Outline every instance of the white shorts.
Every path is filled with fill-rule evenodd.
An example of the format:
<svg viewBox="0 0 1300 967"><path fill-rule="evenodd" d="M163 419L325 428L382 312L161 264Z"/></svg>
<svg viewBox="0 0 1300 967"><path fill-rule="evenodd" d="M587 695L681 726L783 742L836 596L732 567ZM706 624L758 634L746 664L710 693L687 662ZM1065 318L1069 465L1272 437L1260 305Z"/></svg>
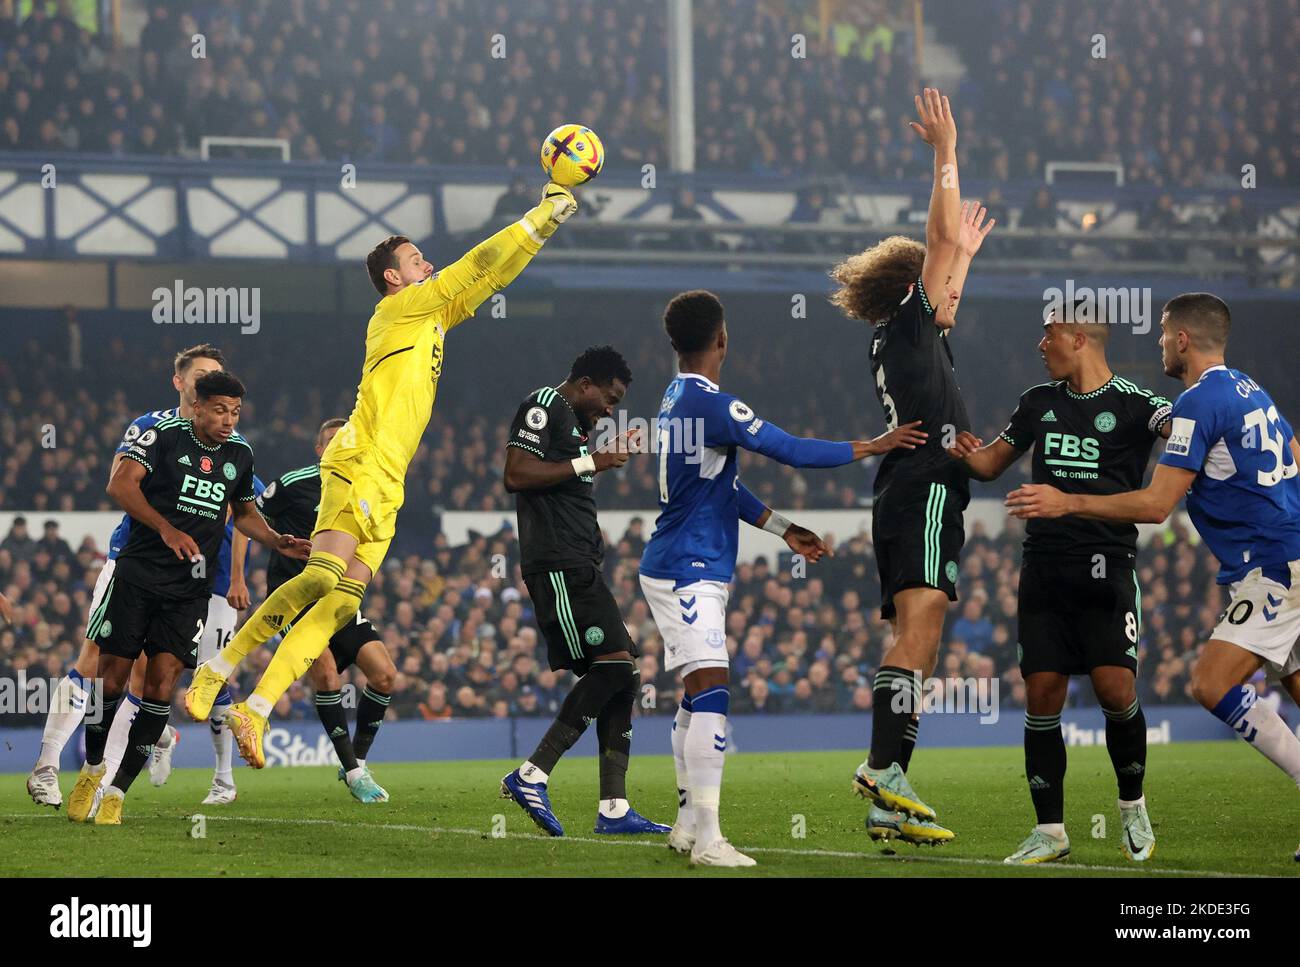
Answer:
<svg viewBox="0 0 1300 967"><path fill-rule="evenodd" d="M1300 669L1300 560L1290 562L1290 588L1262 574L1262 569L1256 568L1230 587L1231 600L1223 616L1211 635L1213 639L1229 642L1263 658L1271 677L1285 677Z"/></svg>
<svg viewBox="0 0 1300 967"><path fill-rule="evenodd" d="M658 579L641 575L640 583L664 644L664 669L669 670L680 669L683 676L699 668L729 667L729 657L726 646L725 618L729 592L728 586L718 581L705 580L684 584L668 579Z"/></svg>
<svg viewBox="0 0 1300 967"><path fill-rule="evenodd" d="M206 619L196 655L198 663L207 661L214 657L232 638L238 622L238 613L224 596L213 594L210 598Z"/></svg>
<svg viewBox="0 0 1300 967"><path fill-rule="evenodd" d="M111 583L116 564L116 559L108 559L104 563L95 583L89 608L86 631L88 640L91 628L104 616L99 613L103 607L105 597L108 587Z"/></svg>

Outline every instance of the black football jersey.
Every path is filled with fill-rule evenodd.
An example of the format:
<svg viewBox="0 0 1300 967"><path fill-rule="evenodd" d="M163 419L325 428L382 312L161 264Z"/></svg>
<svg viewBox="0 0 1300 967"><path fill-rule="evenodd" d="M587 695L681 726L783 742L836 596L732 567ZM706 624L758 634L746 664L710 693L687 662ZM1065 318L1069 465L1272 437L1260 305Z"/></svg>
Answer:
<svg viewBox="0 0 1300 967"><path fill-rule="evenodd" d="M1032 387L1023 394L1001 438L1020 452L1033 447L1032 482L1049 484L1066 493L1111 494L1140 490L1153 445L1170 416L1170 401L1115 375L1105 385L1085 395L1072 392L1065 380ZM1133 524L1115 523L1072 516L1056 519L1031 519L1026 523L1026 552L1049 552L1055 555L1090 556L1098 553L1119 558L1134 558L1136 551L1137 528Z"/></svg>
<svg viewBox="0 0 1300 967"><path fill-rule="evenodd" d="M169 523L195 540L203 557L202 563L179 560L154 529L137 523L132 526L126 543L118 556L114 578L147 587L159 594L179 598L211 595L225 530L228 504L256 499L254 484L254 464L252 448L237 432L225 443L209 447L198 440L191 420L172 416L140 434L121 455L142 464L147 472L139 487L147 501Z"/></svg>
<svg viewBox="0 0 1300 967"><path fill-rule="evenodd" d="M599 567L603 556L603 547L592 490L594 473L580 476L575 475L551 489L521 491L515 494L522 573L526 575L546 571L554 571L590 563ZM529 396L519 407L511 425L507 446L518 447L549 462L567 462L588 454L588 437L579 426L576 415L565 398L554 388L544 387Z"/></svg>
<svg viewBox="0 0 1300 967"><path fill-rule="evenodd" d="M971 427L958 386L948 332L935 324L935 313L920 278L889 321L875 327L871 349L871 365L877 394L889 429L920 419L922 431L929 434L926 444L913 450L897 448L884 455L875 479L874 493L878 498L890 485L911 486L941 483L969 495L969 480L944 449L945 428L952 427L948 438Z"/></svg>
<svg viewBox="0 0 1300 967"><path fill-rule="evenodd" d="M271 522L278 532L309 540L314 529L321 497L321 484L319 463L288 471L269 485L257 499L259 509ZM306 561L275 553L270 560L267 571L267 594L305 569Z"/></svg>

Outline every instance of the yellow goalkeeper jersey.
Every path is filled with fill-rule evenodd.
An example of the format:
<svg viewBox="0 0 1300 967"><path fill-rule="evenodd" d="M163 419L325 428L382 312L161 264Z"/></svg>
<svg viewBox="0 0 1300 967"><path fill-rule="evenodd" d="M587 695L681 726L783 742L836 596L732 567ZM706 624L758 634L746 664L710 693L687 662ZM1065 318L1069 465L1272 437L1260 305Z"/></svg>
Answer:
<svg viewBox="0 0 1300 967"><path fill-rule="evenodd" d="M444 336L472 314L490 296L517 277L555 227L549 220L551 202L544 202L514 224L490 237L433 277L380 299L367 327L365 360L353 412L321 456L322 471L332 471L352 484L372 540L391 538L393 518L403 502L403 480L431 417L443 360Z"/></svg>

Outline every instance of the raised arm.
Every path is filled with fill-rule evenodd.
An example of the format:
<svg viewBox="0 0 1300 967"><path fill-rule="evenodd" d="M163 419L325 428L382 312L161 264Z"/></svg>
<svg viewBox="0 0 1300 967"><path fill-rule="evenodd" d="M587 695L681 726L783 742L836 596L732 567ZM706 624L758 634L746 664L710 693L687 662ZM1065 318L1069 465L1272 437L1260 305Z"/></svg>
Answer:
<svg viewBox="0 0 1300 967"><path fill-rule="evenodd" d="M922 280L927 293L938 294L943 292L959 242L961 222L961 209L956 150L956 129L948 98L934 88L926 88L915 99L918 121L910 122L911 128L934 149L933 183L926 228L926 253L922 270Z"/></svg>
<svg viewBox="0 0 1300 967"><path fill-rule="evenodd" d="M422 285L414 286L406 313L426 317L431 311L444 305L448 307L448 329L470 316L494 293L508 286L523 270L557 228L577 210L577 203L569 189L549 183L544 190L541 203L524 214L521 219L480 243L459 259L447 266Z"/></svg>
<svg viewBox="0 0 1300 967"><path fill-rule="evenodd" d="M956 313L970 265L987 235L997 222L994 218L985 223L986 209L973 202L963 202L961 206L961 220L958 245L950 266L944 289L933 293L937 303L936 314L936 324L945 329L951 329L956 323Z"/></svg>

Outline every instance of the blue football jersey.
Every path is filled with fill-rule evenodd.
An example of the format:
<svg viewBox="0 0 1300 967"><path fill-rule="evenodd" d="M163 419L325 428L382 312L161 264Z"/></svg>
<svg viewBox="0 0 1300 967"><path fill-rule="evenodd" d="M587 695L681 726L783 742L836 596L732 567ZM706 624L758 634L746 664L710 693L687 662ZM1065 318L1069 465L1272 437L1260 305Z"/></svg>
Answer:
<svg viewBox="0 0 1300 967"><path fill-rule="evenodd" d="M164 420L176 416L178 412L176 408L159 411L152 411L139 416L129 424L124 433L123 437L115 451L115 455L125 453L142 433ZM127 542L132 524L131 518L125 513L110 537L108 560L114 560Z"/></svg>
<svg viewBox="0 0 1300 967"><path fill-rule="evenodd" d="M1291 446L1293 431L1267 393L1246 374L1219 364L1209 369L1175 401L1171 414L1171 433L1160 463L1197 472L1186 502L1192 522L1220 563L1219 583L1232 583L1259 566L1272 576L1286 573L1286 563L1300 558L1300 479Z"/></svg>
<svg viewBox="0 0 1300 967"><path fill-rule="evenodd" d="M224 597L229 591L231 574L232 542L234 533L233 517L226 522L224 535L218 558L218 565L211 594ZM253 480L253 486L255 494L260 497L265 489L263 482L254 473ZM251 555L245 555L245 577L251 566Z"/></svg>
<svg viewBox="0 0 1300 967"><path fill-rule="evenodd" d="M740 519L754 524L765 506L737 480L737 446L757 452L791 466L832 467L853 461L852 443L796 438L756 415L742 400L720 391L717 384L700 375L682 373L670 383L664 395L656 425L660 515L641 559L640 572L649 577L686 582L705 580L730 582L734 576Z"/></svg>

